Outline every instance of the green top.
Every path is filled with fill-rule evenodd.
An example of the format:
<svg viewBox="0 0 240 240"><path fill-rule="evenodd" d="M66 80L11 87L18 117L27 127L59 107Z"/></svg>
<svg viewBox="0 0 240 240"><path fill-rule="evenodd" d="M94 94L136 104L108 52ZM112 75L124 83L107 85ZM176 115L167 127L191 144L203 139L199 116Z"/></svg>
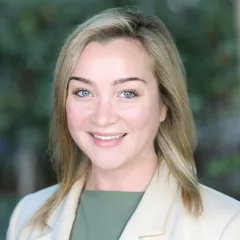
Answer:
<svg viewBox="0 0 240 240"><path fill-rule="evenodd" d="M145 192L123 192L101 191L84 191L81 196L77 212L77 215L73 226L72 233L72 240L94 240L98 239L111 240L115 240L119 239L124 228L136 208L144 193Z"/></svg>

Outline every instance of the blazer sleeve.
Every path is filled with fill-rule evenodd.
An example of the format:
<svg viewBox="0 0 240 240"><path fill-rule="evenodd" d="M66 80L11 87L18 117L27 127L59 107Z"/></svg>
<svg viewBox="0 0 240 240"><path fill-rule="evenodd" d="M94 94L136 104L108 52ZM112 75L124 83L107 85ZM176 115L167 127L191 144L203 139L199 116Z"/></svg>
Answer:
<svg viewBox="0 0 240 240"><path fill-rule="evenodd" d="M19 227L21 227L20 221L21 217L22 210L23 206L27 199L28 199L29 195L27 195L21 200L20 201L15 208L11 216L7 232L6 236L6 240L17 240L18 233L19 229Z"/></svg>
<svg viewBox="0 0 240 240"><path fill-rule="evenodd" d="M224 229L224 230L221 236L220 240L240 240L240 209L231 219L228 223Z"/></svg>

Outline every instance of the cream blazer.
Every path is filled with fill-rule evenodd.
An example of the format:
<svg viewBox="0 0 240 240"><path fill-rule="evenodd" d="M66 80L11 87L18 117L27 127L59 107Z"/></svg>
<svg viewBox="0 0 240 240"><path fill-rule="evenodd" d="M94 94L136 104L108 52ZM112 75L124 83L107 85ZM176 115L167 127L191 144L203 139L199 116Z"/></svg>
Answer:
<svg viewBox="0 0 240 240"><path fill-rule="evenodd" d="M157 170L149 184L147 189L134 213L130 219L121 235L120 240L218 240L240 240L240 202L207 187L201 185L201 191L204 210L201 216L196 218L188 213L183 206L179 187L174 178L169 173L167 167L163 165ZM51 196L58 186L54 186L29 195L22 199L16 207L12 215L7 233L7 240L69 240L74 220L79 198L84 185L85 179L81 179L75 183L65 198L49 219L46 226L42 232L40 229L32 229L30 225L26 226L26 224L30 218L43 203Z"/></svg>

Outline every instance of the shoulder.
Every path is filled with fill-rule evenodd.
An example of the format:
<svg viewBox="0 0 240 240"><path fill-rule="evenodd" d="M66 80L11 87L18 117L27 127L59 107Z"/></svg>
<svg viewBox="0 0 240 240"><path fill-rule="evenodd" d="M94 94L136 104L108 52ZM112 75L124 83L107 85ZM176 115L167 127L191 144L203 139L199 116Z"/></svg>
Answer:
<svg viewBox="0 0 240 240"><path fill-rule="evenodd" d="M26 198L25 202L29 204L28 207L35 209L39 208L42 204L50 198L57 189L59 185L57 184L43 189L34 193L32 193L26 196Z"/></svg>
<svg viewBox="0 0 240 240"><path fill-rule="evenodd" d="M14 234L17 234L22 227L28 222L35 213L52 195L57 189L59 185L55 185L50 187L49 187L34 193L30 194L26 196L18 203L13 212L10 221L7 234L8 236L7 240L8 239L12 239L10 236Z"/></svg>
<svg viewBox="0 0 240 240"><path fill-rule="evenodd" d="M202 185L201 184L200 189L200 190L203 202L204 212L209 213L209 212L214 213L215 211L223 215L230 215L234 214L239 211L240 211L240 203L239 201L220 192L206 186Z"/></svg>
<svg viewBox="0 0 240 240"><path fill-rule="evenodd" d="M200 185L200 191L202 196L203 206L203 212L201 218L203 223L203 227L210 230L206 232L219 232L219 239L223 239L225 240L224 235L226 235L226 239L231 237L231 239L238 239L240 236L240 202L235 199L228 196L204 185ZM233 234L237 234L237 238L233 238Z"/></svg>
<svg viewBox="0 0 240 240"><path fill-rule="evenodd" d="M50 198L57 189L58 187L58 185L54 185L54 186L49 187L41 190L37 192L30 194L26 196L23 205L22 203L22 208L21 212L25 215L30 216L34 214L46 201Z"/></svg>

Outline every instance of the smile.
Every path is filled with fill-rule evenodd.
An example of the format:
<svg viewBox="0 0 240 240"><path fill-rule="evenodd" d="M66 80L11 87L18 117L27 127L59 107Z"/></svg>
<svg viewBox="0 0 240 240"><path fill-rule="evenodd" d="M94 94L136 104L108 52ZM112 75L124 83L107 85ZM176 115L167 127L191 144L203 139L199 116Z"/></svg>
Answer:
<svg viewBox="0 0 240 240"><path fill-rule="evenodd" d="M127 133L93 133L89 133L95 145L102 147L113 147L118 145L122 142L124 138L127 134Z"/></svg>
<svg viewBox="0 0 240 240"><path fill-rule="evenodd" d="M110 140L117 139L121 138L127 134L112 135L106 136L105 136L92 133L93 134L91 135L97 139L108 141Z"/></svg>

